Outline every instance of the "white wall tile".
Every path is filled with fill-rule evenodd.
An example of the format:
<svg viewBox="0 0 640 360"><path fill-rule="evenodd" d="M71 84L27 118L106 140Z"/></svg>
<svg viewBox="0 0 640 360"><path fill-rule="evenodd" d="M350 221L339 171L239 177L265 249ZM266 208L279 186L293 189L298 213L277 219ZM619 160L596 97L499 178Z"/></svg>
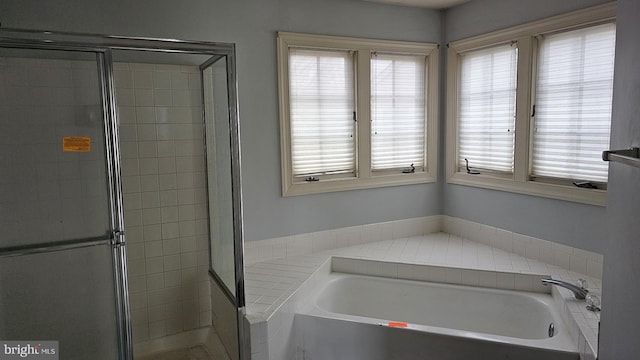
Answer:
<svg viewBox="0 0 640 360"><path fill-rule="evenodd" d="M157 152L156 145L155 141L140 141L137 145L138 150L136 155L137 155L141 158L153 158L157 157Z"/></svg>
<svg viewBox="0 0 640 360"><path fill-rule="evenodd" d="M496 288L497 286L497 273L492 271L479 271L477 272L478 280L478 286L492 288Z"/></svg>
<svg viewBox="0 0 640 360"><path fill-rule="evenodd" d="M168 107L172 106L172 96L171 98L172 91L168 89L155 89L153 92L153 104L156 106L164 107Z"/></svg>
<svg viewBox="0 0 640 360"><path fill-rule="evenodd" d="M160 224L161 222L161 217L160 208L151 208L147 209L144 209L142 214L143 216L143 221L144 225Z"/></svg>
<svg viewBox="0 0 640 360"><path fill-rule="evenodd" d="M397 277L401 279L416 280L418 279L413 275L414 270L414 266L410 264L406 264L400 263L398 264L397 265Z"/></svg>
<svg viewBox="0 0 640 360"><path fill-rule="evenodd" d="M435 282L445 282L447 281L447 277L445 268L441 267L434 266L430 266L429 268L428 266L428 281Z"/></svg>
<svg viewBox="0 0 640 360"><path fill-rule="evenodd" d="M158 172L158 159L154 158L142 158L140 159L139 160L139 167L140 175L144 175L157 174Z"/></svg>
<svg viewBox="0 0 640 360"><path fill-rule="evenodd" d="M157 140L161 141L165 141L172 140L174 139L172 131L172 125L170 124L157 124L156 127L156 132Z"/></svg>
<svg viewBox="0 0 640 360"><path fill-rule="evenodd" d="M134 87L137 89L149 89L153 87L153 79L152 74L154 74L150 71L134 71L133 73L133 77Z"/></svg>
<svg viewBox="0 0 640 360"><path fill-rule="evenodd" d="M363 243L362 236L362 226L353 226L345 229L347 233L349 246L351 246L358 245Z"/></svg>
<svg viewBox="0 0 640 360"><path fill-rule="evenodd" d="M583 257L574 254L570 254L570 266L569 270L577 272L581 274L587 274L587 259Z"/></svg>
<svg viewBox="0 0 640 360"><path fill-rule="evenodd" d="M152 322L149 325L149 338L156 338L164 336L168 335L167 334L166 325L165 320L160 320L162 321Z"/></svg>
<svg viewBox="0 0 640 360"><path fill-rule="evenodd" d="M142 207L145 208L153 208L160 207L160 197L158 192L156 191L147 191L141 193ZM128 204L126 201L125 199L125 203Z"/></svg>
<svg viewBox="0 0 640 360"><path fill-rule="evenodd" d="M424 218L423 223L424 229L423 233L425 234L429 234L438 232L442 231L443 227L443 216L437 215L433 216L432 216Z"/></svg>
<svg viewBox="0 0 640 360"><path fill-rule="evenodd" d="M383 262L382 265L382 276L390 278L397 278L398 276L398 264L391 262Z"/></svg>
<svg viewBox="0 0 640 360"><path fill-rule="evenodd" d="M170 271L165 271L164 274L164 286L167 287L172 287L179 286L181 283L181 275L180 271L176 270L172 270Z"/></svg>
<svg viewBox="0 0 640 360"><path fill-rule="evenodd" d="M132 260L128 260L128 275L132 277L135 277L144 276L146 272L145 269L145 261L144 259L136 260L130 259Z"/></svg>
<svg viewBox="0 0 640 360"><path fill-rule="evenodd" d="M120 154L123 159L129 159L131 158L136 159L138 156L138 147L136 142L132 141L122 141L120 144Z"/></svg>
<svg viewBox="0 0 640 360"><path fill-rule="evenodd" d="M181 248L180 250L181 245L180 243L181 239L179 238L175 238L177 239L172 239L162 240L162 253L165 255L171 255L180 254Z"/></svg>
<svg viewBox="0 0 640 360"><path fill-rule="evenodd" d="M603 262L596 261L589 259L587 261L587 268L586 273L587 275L598 279L602 279L603 266Z"/></svg>
<svg viewBox="0 0 640 360"><path fill-rule="evenodd" d="M156 290L164 288L164 274L161 272L157 273L149 274L146 276L147 280L147 290Z"/></svg>
<svg viewBox="0 0 640 360"><path fill-rule="evenodd" d="M526 274L515 274L514 279L514 288L515 290L524 291L532 291L533 287L532 277L530 275Z"/></svg>
<svg viewBox="0 0 640 360"><path fill-rule="evenodd" d="M444 281L442 281L446 283L457 284L461 284L462 282L462 270L459 268L450 267L452 268L444 268Z"/></svg>
<svg viewBox="0 0 640 360"><path fill-rule="evenodd" d="M515 288L515 275L510 273L497 272L496 277L497 281L496 286L497 288L511 290Z"/></svg>
<svg viewBox="0 0 640 360"><path fill-rule="evenodd" d="M479 286L480 282L479 276L479 272L475 270L462 269L461 272L461 276L460 283L464 285L475 286Z"/></svg>
<svg viewBox="0 0 640 360"><path fill-rule="evenodd" d="M553 264L553 250L552 243L548 241L537 239L536 239L539 244L540 250L540 256L539 260L548 264Z"/></svg>
<svg viewBox="0 0 640 360"><path fill-rule="evenodd" d="M492 245L494 243L497 236L496 230L498 230L494 227L485 225L481 225L480 227L479 225L479 231L478 236L476 241L480 242L480 243L488 245ZM469 239L473 239L472 235L471 237L470 235Z"/></svg>
<svg viewBox="0 0 640 360"><path fill-rule="evenodd" d="M146 124L151 125L156 122L155 111L154 107L147 107L135 106L135 120L138 125ZM155 138L152 139L155 140Z"/></svg>
<svg viewBox="0 0 640 360"><path fill-rule="evenodd" d="M545 293L551 293L551 289L550 286L544 285L541 280L541 279L546 278L548 278L548 276L532 276L532 291L536 292Z"/></svg>
<svg viewBox="0 0 640 360"><path fill-rule="evenodd" d="M153 88L156 89L170 89L171 87L171 72L159 71L154 71L153 74Z"/></svg>
<svg viewBox="0 0 640 360"><path fill-rule="evenodd" d="M526 256L526 250L529 243L530 237L525 235L514 233L512 237L513 245L513 250L512 252L521 256Z"/></svg>
<svg viewBox="0 0 640 360"><path fill-rule="evenodd" d="M153 98L153 90L149 89L134 89L134 105L137 106L152 106L154 105ZM129 105L133 105L131 104L126 104Z"/></svg>
<svg viewBox="0 0 640 360"><path fill-rule="evenodd" d="M198 69L171 65L135 64L116 63L116 91L120 108L120 137L123 142L129 141L125 147L122 158L133 160L126 164L123 186L126 190L125 209L127 216L127 235L131 243L130 273L144 276L149 305L154 307L146 325L135 328L147 329L146 335L133 334L138 339L157 337L210 323L211 309L208 297L197 298L198 288L180 286L186 280L193 284L200 271L204 279L208 279L206 260L201 268L196 267L200 258L207 258L207 240L200 241L204 251L196 252L197 242L195 233L201 230L201 222L195 222L196 218L206 220L206 207L196 209L196 204L206 204L205 191L193 191L197 187L204 188L203 151L193 146L201 146L202 130L198 125L178 128L178 136L192 142L181 154L180 161L187 164L180 167L176 165L175 125L194 121L199 125L201 113L199 102L195 113L189 108L174 108L172 95L175 90L185 91L189 84L189 74L198 75ZM189 293L188 298L196 302L176 307L181 315L168 318L157 317L158 309L169 301L182 303L181 291ZM179 82L172 88L172 75L176 71ZM189 92L183 102L192 105ZM142 289L141 277L135 288ZM134 249L135 235L140 243ZM178 193L178 184L183 192ZM194 174L194 169L201 170ZM206 301L204 305L197 302Z"/></svg>
<svg viewBox="0 0 640 360"><path fill-rule="evenodd" d="M166 206L161 208L161 220L163 223L172 222L177 222L178 220L178 210L177 206Z"/></svg>
<svg viewBox="0 0 640 360"><path fill-rule="evenodd" d="M157 224L153 224L145 225L143 228L143 237L145 242L148 241L162 240L162 230L161 225L162 224L158 223Z"/></svg>
<svg viewBox="0 0 640 360"><path fill-rule="evenodd" d="M552 248L553 250L553 265L555 265L567 269L571 269L571 252L563 247L557 246L555 243Z"/></svg>
<svg viewBox="0 0 640 360"><path fill-rule="evenodd" d="M185 90L189 88L189 75L188 73L176 72L172 72L171 75L171 88L174 89L183 89Z"/></svg>
<svg viewBox="0 0 640 360"><path fill-rule="evenodd" d="M366 266L365 275L376 276L384 276L383 269L383 265L381 262L375 261L367 261L365 262Z"/></svg>

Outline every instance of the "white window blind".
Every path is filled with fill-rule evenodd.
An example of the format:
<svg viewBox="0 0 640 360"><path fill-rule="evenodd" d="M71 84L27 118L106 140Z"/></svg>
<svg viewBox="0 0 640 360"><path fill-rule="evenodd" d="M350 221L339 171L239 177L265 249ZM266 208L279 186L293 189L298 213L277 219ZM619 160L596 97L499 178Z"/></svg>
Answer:
<svg viewBox="0 0 640 360"><path fill-rule="evenodd" d="M425 158L425 84L426 56L372 53L371 62L371 162L372 170L384 170L404 168L409 168L413 163L416 168L424 168Z"/></svg>
<svg viewBox="0 0 640 360"><path fill-rule="evenodd" d="M615 24L607 24L553 35L546 35L540 38L539 47L533 142L532 175L536 176L606 182L608 166L601 158L602 151L608 149L610 132L615 46Z"/></svg>
<svg viewBox="0 0 640 360"><path fill-rule="evenodd" d="M294 176L322 175L344 173L355 173L354 106L354 57L352 52L296 48L291 48L289 54L289 76L292 170Z"/></svg>
<svg viewBox="0 0 640 360"><path fill-rule="evenodd" d="M469 159L469 165L476 169L484 169L509 173L513 173L515 126L517 59L517 46L507 44L490 48L472 51L461 54L460 61L459 97L458 150L458 163L461 168L465 166L465 158Z"/></svg>

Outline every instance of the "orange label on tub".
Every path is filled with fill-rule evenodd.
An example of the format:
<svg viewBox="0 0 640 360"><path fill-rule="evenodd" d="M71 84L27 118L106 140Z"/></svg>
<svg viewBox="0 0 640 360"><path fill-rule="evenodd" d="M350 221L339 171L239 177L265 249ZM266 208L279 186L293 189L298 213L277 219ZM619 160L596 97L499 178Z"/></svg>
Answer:
<svg viewBox="0 0 640 360"><path fill-rule="evenodd" d="M90 152L91 148L91 137L83 137L71 136L69 137L63 137L62 148L63 146L63 152Z"/></svg>
<svg viewBox="0 0 640 360"><path fill-rule="evenodd" d="M396 327L405 328L409 325L405 322L388 322L388 326L391 327Z"/></svg>

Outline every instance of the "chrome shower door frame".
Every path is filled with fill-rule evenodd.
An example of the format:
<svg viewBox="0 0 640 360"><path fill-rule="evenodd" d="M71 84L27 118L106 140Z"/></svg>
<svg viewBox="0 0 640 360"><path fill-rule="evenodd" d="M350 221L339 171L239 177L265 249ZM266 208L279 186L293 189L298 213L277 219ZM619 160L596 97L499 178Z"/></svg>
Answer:
<svg viewBox="0 0 640 360"><path fill-rule="evenodd" d="M109 198L110 233L106 239L83 239L71 241L52 242L30 246L18 247L2 252L3 257L27 255L60 251L93 246L108 245L112 246L112 262L114 269L113 273L116 298L116 312L118 327L118 351L120 359L133 359L133 352L129 310L128 290L126 272L126 256L124 232L124 217L122 200L118 146L119 142L115 114L115 99L112 87L113 80L109 72L111 67L109 56L109 49L92 44L70 43L58 44L36 36L32 38L23 38L14 34L0 29L0 47L11 48L86 52L95 54L100 85L105 143L106 170Z"/></svg>
<svg viewBox="0 0 640 360"><path fill-rule="evenodd" d="M245 305L243 256L244 252L242 197L241 193L240 146L235 45L227 43L203 42L153 38L71 33L16 29L0 29L0 47L92 52L97 54L98 67L101 85L107 167L110 197L111 229L110 239L91 239L81 242L54 244L45 248L41 247L15 249L1 256L13 256L33 253L46 252L111 243L113 255L114 275L116 287L116 303L119 328L119 349L120 359L127 360L133 359L133 344L129 303L127 276L125 227L120 162L116 99L113 72L112 50L130 50L173 53L208 55L213 57L205 63L217 60L216 57L225 56L227 60L227 86L232 165L234 249L235 259L236 296L232 298L237 310L239 348L241 360L247 356L241 343L244 336L242 323Z"/></svg>

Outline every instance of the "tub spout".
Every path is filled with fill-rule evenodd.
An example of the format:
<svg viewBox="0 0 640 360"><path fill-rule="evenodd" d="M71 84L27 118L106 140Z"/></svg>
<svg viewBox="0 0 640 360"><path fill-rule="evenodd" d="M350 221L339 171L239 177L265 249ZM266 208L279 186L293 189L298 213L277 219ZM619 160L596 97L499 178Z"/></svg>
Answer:
<svg viewBox="0 0 640 360"><path fill-rule="evenodd" d="M564 281L552 279L542 279L542 283L545 285L556 285L565 288L573 292L575 298L579 300L585 300L588 290L582 286L578 286Z"/></svg>

